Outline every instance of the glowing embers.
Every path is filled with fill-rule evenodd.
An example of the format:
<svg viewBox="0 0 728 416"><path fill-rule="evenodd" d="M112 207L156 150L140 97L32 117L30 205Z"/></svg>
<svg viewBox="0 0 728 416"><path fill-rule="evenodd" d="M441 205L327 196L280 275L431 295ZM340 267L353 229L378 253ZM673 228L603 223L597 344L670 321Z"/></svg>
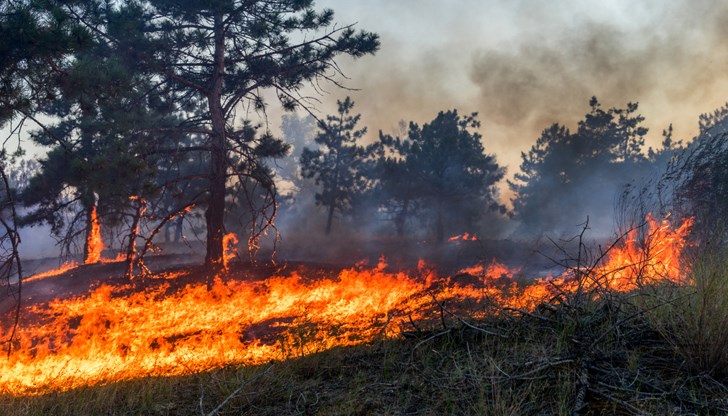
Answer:
<svg viewBox="0 0 728 416"><path fill-rule="evenodd" d="M465 233L451 237L447 240L451 242L458 241L477 241L478 239L476 236L471 234L467 232L465 232Z"/></svg>
<svg viewBox="0 0 728 416"><path fill-rule="evenodd" d="M224 250L223 259L223 268L227 269L230 261L234 259L237 255L237 246L239 242L237 236L233 233L229 233L223 236L223 246Z"/></svg>

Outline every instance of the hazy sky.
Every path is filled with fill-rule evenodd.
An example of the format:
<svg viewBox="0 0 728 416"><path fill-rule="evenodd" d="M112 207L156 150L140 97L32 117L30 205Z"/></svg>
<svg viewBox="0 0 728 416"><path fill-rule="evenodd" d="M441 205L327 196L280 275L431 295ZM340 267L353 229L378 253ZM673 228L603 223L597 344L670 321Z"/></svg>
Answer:
<svg viewBox="0 0 728 416"><path fill-rule="evenodd" d="M697 131L698 116L724 105L728 96L728 1L633 1L572 1L380 0L318 0L315 7L334 8L339 24L358 22L357 27L379 33L382 46L377 55L343 63L350 87L361 89L351 94L373 139L379 129L392 133L400 120L427 122L440 110L456 108L463 113L479 111L486 150L497 154L500 162L508 166L509 177L518 169L520 151L527 151L543 129L555 121L573 128L588 110L589 97L596 95L605 107L624 107L628 101L637 102L649 128L648 144L658 146L663 128L673 123L677 138L691 138ZM348 93L330 86L319 109L323 114L335 111L333 103Z"/></svg>
<svg viewBox="0 0 728 416"><path fill-rule="evenodd" d="M358 60L340 59L340 64L349 78L345 84L360 91L344 91L329 85L316 108L320 116L335 112L335 102L348 94L356 101L355 111L362 113L362 124L369 128L369 139L375 139L378 131L394 132L400 120L422 122L432 121L438 111L456 108L462 113L479 112L486 151L497 154L500 163L507 166L509 178L518 170L520 152L528 150L543 129L555 121L573 128L588 110L589 97L596 95L605 107L624 107L629 101L637 102L649 128L648 145L658 146L663 129L673 122L677 138L688 139L695 135L699 115L716 109L728 102L728 1L688 0L572 0L562 1L508 0L317 0L315 8L334 8L338 24L357 23L357 27L378 33L381 38L381 50L374 56L367 56ZM268 113L269 125L277 131L281 113L272 105Z"/></svg>

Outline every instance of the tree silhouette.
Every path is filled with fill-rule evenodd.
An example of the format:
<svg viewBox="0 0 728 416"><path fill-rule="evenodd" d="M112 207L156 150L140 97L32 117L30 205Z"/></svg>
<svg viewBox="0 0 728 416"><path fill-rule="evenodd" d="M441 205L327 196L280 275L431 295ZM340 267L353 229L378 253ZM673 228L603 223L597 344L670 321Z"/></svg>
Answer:
<svg viewBox="0 0 728 416"><path fill-rule="evenodd" d="M347 96L343 101L337 101L338 107L338 114L327 116L326 120L319 123L319 133L313 140L320 146L319 150L304 148L301 157L301 170L304 178L314 178L316 186L321 186L321 190L315 194L317 204L327 208L327 217L325 231L327 235L331 232L334 217L337 212L343 215L351 211L354 199L369 186L365 175L367 160L371 152L364 147L357 144L366 133L366 127L358 130L356 126L360 119L360 114L350 115L354 102Z"/></svg>
<svg viewBox="0 0 728 416"><path fill-rule="evenodd" d="M384 203L395 209L394 220L399 233L401 233L407 216L415 212L416 205L432 214L435 239L439 242L444 241L446 228L463 227L473 227L476 220L488 209L503 210L497 202L496 183L504 177L505 170L497 164L495 156L486 154L479 133L470 130L481 127L474 113L468 116L460 116L455 109L447 112L440 112L434 120L421 126L411 122L406 137L396 137L380 134L380 142L383 148L380 162L382 174L381 183Z"/></svg>
<svg viewBox="0 0 728 416"><path fill-rule="evenodd" d="M712 237L714 241L725 241L725 236L728 231L725 214L728 210L728 104L710 113L701 115L699 121L700 132L689 145L675 165L677 186L676 193L676 208L679 214L695 217L694 229L702 238ZM715 238L717 233L719 238Z"/></svg>
<svg viewBox="0 0 728 416"><path fill-rule="evenodd" d="M357 32L350 26L333 27L333 10L314 11L312 0L254 0L219 0L208 2L150 0L109 7L105 15L108 23L105 35L121 54L138 63L142 69L151 73L163 83L177 87L180 99L196 101L205 109L186 121L185 130L202 133L203 141L190 150L209 154L207 205L205 216L207 227L206 265L216 267L222 265L227 189L231 175L239 183L262 178L264 188L273 182L265 173L264 159L285 156L286 147L272 144L270 135L248 135L249 129L236 127L234 118L242 105L262 111L267 107L260 94L267 89L273 90L285 108L292 109L306 102L297 92L308 82L323 79L329 81L338 69L333 60L340 54L358 57L375 51L378 47L377 35L365 32Z"/></svg>
<svg viewBox="0 0 728 416"><path fill-rule="evenodd" d="M645 119L636 113L639 106L635 103L628 103L625 109L615 108L603 110L597 99L593 96L589 103L590 111L578 124L577 130L573 133L564 126L554 124L545 130L527 153L522 153L520 171L508 185L516 195L513 202L515 216L524 222L527 227L534 231L547 226L560 227L564 221L577 221L573 225L590 214L604 214L613 207L614 196L620 187L630 181L648 159L641 153L647 129L640 125Z"/></svg>

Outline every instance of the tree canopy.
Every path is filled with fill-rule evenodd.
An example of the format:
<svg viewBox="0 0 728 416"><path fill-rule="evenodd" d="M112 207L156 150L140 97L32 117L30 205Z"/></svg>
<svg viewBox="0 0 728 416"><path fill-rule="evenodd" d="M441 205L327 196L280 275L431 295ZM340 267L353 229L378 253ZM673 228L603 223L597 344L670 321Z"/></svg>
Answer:
<svg viewBox="0 0 728 416"><path fill-rule="evenodd" d="M421 126L411 121L406 137L396 137L380 134L380 141L383 147L381 162L383 173L381 180L384 203L395 210L394 216L396 227L403 227L406 215L413 213L415 205L426 210L431 217L436 241L444 242L446 229L453 231L463 227L474 226L474 222L485 212L492 209L505 210L498 202L496 184L505 175L505 169L498 164L494 155L486 154L480 134L472 130L480 127L476 113L463 117L455 110L438 113L434 120Z"/></svg>
<svg viewBox="0 0 728 416"><path fill-rule="evenodd" d="M513 201L515 216L525 224L525 228L535 232L544 231L544 227L554 227L550 230L569 228L586 220L588 216L611 219L617 193L622 185L630 182L641 164L647 161L642 150L647 129L641 125L645 118L636 113L639 105L629 102L625 108L602 109L597 99L593 96L589 103L590 110L578 124L577 130L573 132L561 125L554 124L546 129L527 153L522 153L520 170L509 183L509 187L516 195Z"/></svg>
<svg viewBox="0 0 728 416"><path fill-rule="evenodd" d="M240 116L252 111L264 113L267 107L262 94L271 90L286 110L312 104L299 91L312 82L329 81L338 86L340 71L334 59L344 54L357 58L377 51L379 44L377 34L355 30L352 25L336 26L330 9L315 11L313 1L231 0L201 1L149 0L129 2L75 1L9 2L0 26L0 31L18 37L20 49L3 42L11 59L0 68L4 91L1 116L7 118L17 111L26 111L28 115L49 114L61 119L35 136L37 142L54 147L44 165L46 178L36 180L34 187L50 198L66 185L76 188L87 199L99 197L103 187L90 185L96 178L102 182L116 166L125 167L110 174L116 177L154 159L183 159L181 153L191 153L207 164L206 172L194 175L206 181L205 192L192 203L206 209L207 239L206 264L213 266L222 264L227 197L257 189L239 201L247 200L247 209L276 206L269 201L275 195L273 173L265 160L285 156L289 145ZM45 77L44 87L50 100L45 107L30 108L29 97L40 96L32 80ZM95 155L103 155L104 169L94 169ZM157 115L165 122L150 123L149 114ZM55 43L49 38L60 33L64 36ZM82 50L79 45L91 43L93 47ZM138 195L142 192L130 189L124 193ZM56 76L47 78L48 65ZM119 163L108 163L113 153ZM65 178L54 177L62 168ZM140 171L130 176L146 175ZM269 202L258 203L260 197Z"/></svg>
<svg viewBox="0 0 728 416"><path fill-rule="evenodd" d="M354 102L347 96L343 101L337 101L338 107L338 114L327 116L326 120L319 123L319 133L313 140L321 147L315 151L305 147L301 155L301 162L302 174L304 178L314 178L315 184L321 186L320 191L315 194L316 203L327 208L326 235L331 232L334 216L337 212L344 215L351 211L355 198L365 192L369 185L367 176L367 161L372 151L358 144L366 133L366 128L356 129L361 115L350 115Z"/></svg>
<svg viewBox="0 0 728 416"><path fill-rule="evenodd" d="M262 161L266 158L284 156L288 146L268 134L252 135L234 119L242 107L261 111L267 108L261 93L269 89L274 90L284 108L291 109L305 103L297 92L307 83L319 79L333 80L338 69L333 60L340 54L359 57L377 50L379 44L376 34L355 31L352 26L333 27L333 11L328 9L318 12L313 9L313 1L288 0L284 1L261 0L257 1L221 0L211 2L152 0L141 3L130 3L106 10L107 26L104 34L126 58L137 62L143 70L153 74L160 82L177 88L180 102L193 102L200 108L193 117L186 119L183 128L201 133L201 141L194 149L210 154L210 164L206 205L207 241L206 263L212 266L222 261L226 189L230 175L237 176L239 181L251 179L273 184Z"/></svg>

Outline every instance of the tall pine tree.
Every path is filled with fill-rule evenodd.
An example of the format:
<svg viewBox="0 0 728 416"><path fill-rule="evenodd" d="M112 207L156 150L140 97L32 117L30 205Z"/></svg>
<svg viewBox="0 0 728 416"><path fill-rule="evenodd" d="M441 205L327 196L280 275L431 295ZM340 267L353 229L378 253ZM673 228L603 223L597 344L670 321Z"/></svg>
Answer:
<svg viewBox="0 0 728 416"><path fill-rule="evenodd" d="M303 103L299 92L309 81L332 80L338 71L334 59L341 54L356 57L375 52L379 45L377 36L367 32L357 32L350 26L334 26L332 10L314 11L312 0L223 0L205 1L171 0L148 0L123 4L105 3L105 27L98 32L126 59L137 63L140 69L151 74L162 84L177 87L180 100L193 101L201 105L201 109L180 128L185 131L200 134L200 143L185 150L202 152L209 156L206 217L207 231L206 265L217 266L222 264L226 206L225 202L230 178L241 170L259 173L266 171L262 166L266 158L284 156L286 146L272 145L270 135L248 135L249 129L241 128L235 119L242 106L261 111L267 107L261 95L264 90L273 90L285 108L292 109Z"/></svg>

